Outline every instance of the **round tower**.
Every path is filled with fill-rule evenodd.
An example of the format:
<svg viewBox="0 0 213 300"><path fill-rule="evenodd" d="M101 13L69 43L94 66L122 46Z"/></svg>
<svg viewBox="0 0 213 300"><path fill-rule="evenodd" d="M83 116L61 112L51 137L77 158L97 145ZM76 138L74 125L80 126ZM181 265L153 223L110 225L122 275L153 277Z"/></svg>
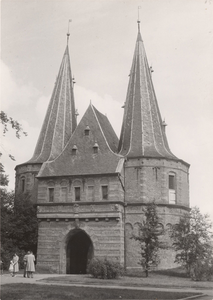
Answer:
<svg viewBox="0 0 213 300"><path fill-rule="evenodd" d="M189 164L178 158L171 151L166 137L165 126L165 121L162 121L152 81L152 70L148 63L141 35L138 20L138 33L131 70L126 100L124 108L124 115L119 145L119 153L125 157L124 173L125 189L125 232L126 268L138 268L138 263L140 259L139 248L131 238L133 232L137 234L138 224L142 222L143 216L143 210L147 203L154 201L158 206L158 213L161 219L159 226L159 234L164 232L167 234L162 239L167 239L169 249L162 252L160 268L168 268L174 265L174 253L171 248L171 241L169 241L169 232L171 225L177 223L182 215L189 210Z"/></svg>

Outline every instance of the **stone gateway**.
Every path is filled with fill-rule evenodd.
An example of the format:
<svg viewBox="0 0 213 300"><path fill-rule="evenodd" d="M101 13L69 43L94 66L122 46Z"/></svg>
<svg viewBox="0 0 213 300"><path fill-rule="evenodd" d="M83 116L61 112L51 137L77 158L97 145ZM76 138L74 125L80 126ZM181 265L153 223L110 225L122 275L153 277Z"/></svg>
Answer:
<svg viewBox="0 0 213 300"><path fill-rule="evenodd" d="M174 266L174 253L169 240L169 233L172 224L177 223L182 215L189 210L189 164L178 158L171 152L166 136L166 125L161 117L152 81L152 70L148 63L140 31L140 25L138 20L138 31L135 49L130 73L120 138L118 139L107 117L90 104L80 122L77 124L72 75L69 55L68 42L63 58L34 154L30 160L16 167L16 198L25 193L29 193L32 199L37 205L37 216L39 223L37 262L37 266L53 272L65 274L85 274L88 261L94 257L111 259L119 262L129 269L139 268L140 250L139 246L135 240L131 239L132 233L137 233L139 225L143 218L143 210L149 202L155 201L161 221L159 225L159 237L168 242L168 249L160 252L161 260L159 268L169 268Z"/></svg>

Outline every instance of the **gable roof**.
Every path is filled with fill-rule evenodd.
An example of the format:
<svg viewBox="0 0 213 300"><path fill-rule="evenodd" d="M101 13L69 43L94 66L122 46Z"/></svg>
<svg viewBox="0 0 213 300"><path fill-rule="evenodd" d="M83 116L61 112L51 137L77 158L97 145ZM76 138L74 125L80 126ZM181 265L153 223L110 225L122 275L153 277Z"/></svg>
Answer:
<svg viewBox="0 0 213 300"><path fill-rule="evenodd" d="M69 53L68 45L67 45L62 61L57 78L46 114L33 157L26 163L42 163L48 160L51 160L58 156L64 148L71 136L76 127L77 123L76 124L75 106L73 88L73 81L72 77Z"/></svg>
<svg viewBox="0 0 213 300"><path fill-rule="evenodd" d="M110 174L117 173L121 170L121 162L123 157L115 153L113 149L117 149L118 143L118 139L107 117L100 113L95 107L90 104L88 108L77 127L64 150L57 158L52 161L44 163L39 173L38 177L70 176L77 175L77 176L84 175ZM85 128L90 132L87 136L85 133ZM97 147L97 153L94 153L94 147ZM73 156L73 151L76 152Z"/></svg>
<svg viewBox="0 0 213 300"><path fill-rule="evenodd" d="M167 140L165 130L165 126L162 120L155 93L152 81L150 68L148 62L145 51L140 31L139 22L138 20L138 34L134 54L126 99L123 121L120 138L118 151L119 153L128 157L161 157L177 159L170 150Z"/></svg>

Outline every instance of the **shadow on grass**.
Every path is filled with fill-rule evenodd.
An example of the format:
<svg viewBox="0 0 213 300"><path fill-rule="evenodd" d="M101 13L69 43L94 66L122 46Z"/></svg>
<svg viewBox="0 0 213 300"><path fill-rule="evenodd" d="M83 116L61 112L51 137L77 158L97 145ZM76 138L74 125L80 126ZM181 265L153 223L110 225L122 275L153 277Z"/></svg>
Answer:
<svg viewBox="0 0 213 300"><path fill-rule="evenodd" d="M43 300L47 299L56 300L71 300L79 299L83 300L96 299L145 299L169 299L171 300L184 298L195 295L202 295L198 293L179 292L150 291L137 290L119 289L102 288L80 287L56 286L52 285L26 284L19 284L14 284L2 285L1 295L3 300Z"/></svg>
<svg viewBox="0 0 213 300"><path fill-rule="evenodd" d="M169 269L168 269L152 271L149 272L149 274L156 274L169 276L176 277L185 278L189 278L186 273L184 269L180 267L177 268ZM125 273L126 276L133 277L141 277L141 278L145 277L145 272L141 270L127 270Z"/></svg>

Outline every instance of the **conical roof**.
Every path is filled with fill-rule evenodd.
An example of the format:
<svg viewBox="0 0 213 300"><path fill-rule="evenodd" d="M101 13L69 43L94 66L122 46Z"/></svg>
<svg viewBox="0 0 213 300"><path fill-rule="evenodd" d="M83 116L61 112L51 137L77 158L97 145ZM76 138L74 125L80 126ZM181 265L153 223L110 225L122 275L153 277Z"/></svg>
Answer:
<svg viewBox="0 0 213 300"><path fill-rule="evenodd" d="M159 109L151 77L151 73L141 35L139 24L138 25L138 34L134 54L131 70L126 100L125 105L123 121L119 143L118 152L123 155L129 157L157 157L176 158L171 152L169 148L165 132L165 126L162 120Z"/></svg>
<svg viewBox="0 0 213 300"><path fill-rule="evenodd" d="M68 45L67 45L62 61L51 98L44 121L34 153L32 159L27 162L34 163L42 163L48 160L51 160L58 156L62 151L70 138L77 125L75 111L75 106L73 88L73 84L70 61Z"/></svg>

